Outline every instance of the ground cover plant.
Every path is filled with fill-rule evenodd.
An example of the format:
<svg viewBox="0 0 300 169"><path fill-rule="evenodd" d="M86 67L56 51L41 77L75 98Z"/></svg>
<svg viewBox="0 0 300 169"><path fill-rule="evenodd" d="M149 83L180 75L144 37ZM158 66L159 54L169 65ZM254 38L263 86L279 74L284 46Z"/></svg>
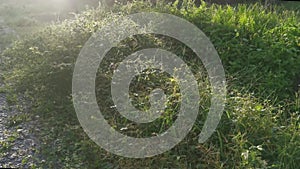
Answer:
<svg viewBox="0 0 300 169"><path fill-rule="evenodd" d="M297 168L300 160L300 126L299 122L300 98L298 88L300 73L300 21L299 13L278 8L269 9L259 4L230 6L208 5L204 2L199 6L195 6L192 1L185 0L178 8L178 0L173 3L158 2L154 4L139 1L122 5L116 5L110 11L102 7L87 10L78 15L72 20L67 20L58 25L49 26L43 30L31 36L16 42L0 56L6 66L2 68L6 73L4 79L13 104L16 93L24 93L32 103L31 113L41 117L40 122L41 132L38 133L43 145L40 151L47 158L41 167L54 168L233 168ZM114 105L109 98L110 81L113 73L112 65L117 65L124 57L133 52L148 47L159 47L175 53L180 57L191 67L200 87L199 93L202 99L197 122L187 137L178 145L171 150L155 157L143 159L132 159L120 157L106 152L89 139L80 126L73 107L71 92L74 64L81 49L90 36L110 21L121 16L144 11L152 11L172 14L184 18L199 27L211 40L220 56L226 72L228 91L226 107L221 121L216 132L205 144L199 144L197 139L210 104L210 87L205 70L193 52L183 44L174 39L150 34L134 36L123 41L110 51L98 70L96 91L98 104L105 113L106 119L116 130L137 137L150 136L166 130L176 118L176 111L180 105L180 93L176 80L164 73L150 69L135 78L131 85L131 96L139 109L149 109L149 91L143 89L152 89L158 86L164 89L170 98L165 116L147 126L134 124L125 120L110 106Z"/></svg>

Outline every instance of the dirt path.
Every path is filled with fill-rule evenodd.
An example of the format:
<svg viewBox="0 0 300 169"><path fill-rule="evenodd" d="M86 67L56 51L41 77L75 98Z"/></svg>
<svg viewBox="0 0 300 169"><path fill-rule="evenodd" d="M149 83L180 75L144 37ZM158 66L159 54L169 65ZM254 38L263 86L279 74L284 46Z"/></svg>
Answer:
<svg viewBox="0 0 300 169"><path fill-rule="evenodd" d="M22 110L21 112L16 106L11 106L7 104L7 94L0 91L0 168L31 168L38 167L41 162L43 162L40 157L38 152L39 146L38 140L32 132L39 129L36 126L37 123L36 120L29 120L28 117L29 109L25 99L21 98L17 99L21 106ZM15 34L14 30L13 30L6 26L4 20L0 18L0 41L3 43L0 43L0 54L7 45L2 41L6 41L4 39L11 35ZM0 72L0 90L3 86L2 76L1 78L3 72ZM0 66L2 64L0 59ZM25 123L24 119L27 119Z"/></svg>

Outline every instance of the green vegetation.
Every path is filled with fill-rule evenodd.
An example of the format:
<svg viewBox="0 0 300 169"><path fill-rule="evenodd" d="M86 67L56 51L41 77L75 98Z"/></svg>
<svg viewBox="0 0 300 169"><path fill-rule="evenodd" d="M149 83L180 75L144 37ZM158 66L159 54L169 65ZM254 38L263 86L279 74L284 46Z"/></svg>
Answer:
<svg viewBox="0 0 300 169"><path fill-rule="evenodd" d="M58 25L52 25L33 35L16 42L0 56L4 63L5 82L12 98L19 92L24 93L32 102L32 114L40 116L41 130L39 134L43 146L41 151L47 159L41 167L52 168L200 168L273 168L296 169L300 160L300 126L299 122L300 98L300 91L296 88L300 75L300 20L299 13L292 11L277 9L269 10L258 4L250 5L239 5L235 7L214 5L209 6L204 3L199 7L194 6L190 1L185 1L179 9L176 3L167 5L161 2L154 5L144 2L136 2L125 5L117 5L109 12L101 8L87 10L78 15L72 20L67 20ZM160 85L170 97L172 101L167 109L167 115L161 118L148 126L129 123L112 108L113 102L109 99L110 81L112 76L111 63L117 64L128 54L146 47L159 47L173 52L183 59L192 69L200 86L201 104L199 112L205 112L199 115L197 122L192 130L184 140L170 151L152 158L140 159L130 159L117 156L106 152L89 139L80 126L73 107L71 98L72 76L75 61L82 47L90 36L113 18L142 11L152 11L168 13L184 18L199 27L210 39L219 53L227 75L228 85L227 105L217 130L211 138L204 144L199 144L197 139L210 104L209 82L201 64L192 51L183 44L171 38L155 35L139 35L128 38L119 44L109 52L99 69L96 80L97 84L96 90L98 103L104 112L108 122L117 130L124 127L129 128L122 133L138 137L162 132L171 125L175 116L180 96L176 82L165 73L148 70L135 78L131 85L132 91L137 92L140 97L135 98L134 103L140 110L149 108L147 93L144 88L153 88Z"/></svg>

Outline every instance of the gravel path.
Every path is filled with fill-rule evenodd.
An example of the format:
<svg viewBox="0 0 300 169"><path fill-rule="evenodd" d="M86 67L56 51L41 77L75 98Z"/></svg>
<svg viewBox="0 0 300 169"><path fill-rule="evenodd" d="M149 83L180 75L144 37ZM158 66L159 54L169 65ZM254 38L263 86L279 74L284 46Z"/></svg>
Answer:
<svg viewBox="0 0 300 169"><path fill-rule="evenodd" d="M38 152L39 148L39 143L37 137L32 133L38 132L37 121L37 116L34 120L30 119L29 114L28 103L26 103L26 100L20 97L18 100L18 104L23 105L21 106L22 110L21 112L16 106L11 106L7 104L7 98L6 94L2 92L0 95L0 168L37 168L42 161L43 161ZM7 35L15 33L14 31L5 25L3 19L0 18L0 40ZM0 71L0 90L3 85L1 74ZM5 47L0 42L0 53ZM1 59L0 61L0 67L1 65Z"/></svg>

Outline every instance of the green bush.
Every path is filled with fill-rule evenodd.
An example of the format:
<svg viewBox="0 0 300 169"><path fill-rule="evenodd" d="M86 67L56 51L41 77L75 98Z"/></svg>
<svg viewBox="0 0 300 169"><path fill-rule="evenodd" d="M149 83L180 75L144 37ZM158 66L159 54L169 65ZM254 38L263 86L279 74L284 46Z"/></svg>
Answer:
<svg viewBox="0 0 300 169"><path fill-rule="evenodd" d="M299 127L299 100L295 99L293 85L299 75L300 65L300 39L299 18L294 12L280 11L269 11L259 5L240 5L236 7L212 5L208 6L204 3L199 7L194 6L190 1L184 1L183 5L178 9L176 4L166 5L160 2L153 6L145 2L136 2L123 6L115 6L111 12L102 9L88 10L79 15L73 20L68 20L58 25L50 26L34 35L17 42L1 56L5 64L4 70L6 71L5 81L10 87L11 92L24 92L33 102L32 109L41 116L41 123L43 127L39 133L44 146L41 151L47 157L45 167L56 168L77 168L81 167L92 168L114 168L118 166L122 168L142 167L161 168L295 168L299 157L300 132ZM205 118L205 113L200 116L191 133L178 145L170 151L155 157L139 160L123 158L108 153L91 142L78 123L71 99L72 75L76 59L82 47L91 35L112 19L121 15L125 15L143 11L155 11L173 14L188 20L200 28L210 39L218 51L223 63L228 79L228 102L225 113L215 134L204 144L199 144L196 139ZM202 89L200 93L203 99L199 111L207 113L210 99L209 84L200 61L195 58L193 52L178 41L166 37L151 35L142 35L129 38L110 51L97 75L97 82L98 104L105 106L104 111L111 125L118 129L120 124L129 128L131 124L120 117L110 115L116 113L108 107L112 104L108 99L100 97L106 95L112 73L109 69L111 62L117 63L125 56L144 47L160 47L176 53L191 67ZM178 99L178 90L170 77L161 73L152 74L147 71L132 83L132 87L139 89L152 85L140 80L146 78L171 86L174 92L169 91L175 104ZM157 129L163 130L171 125L173 118L168 116L151 126L139 126L133 127L133 133L127 133L135 136L148 135ZM147 98L142 93L142 97L136 100L137 107L147 108ZM283 104L275 98L288 99L287 103ZM172 115L176 114L174 107L168 111ZM141 101L146 103L142 106Z"/></svg>

